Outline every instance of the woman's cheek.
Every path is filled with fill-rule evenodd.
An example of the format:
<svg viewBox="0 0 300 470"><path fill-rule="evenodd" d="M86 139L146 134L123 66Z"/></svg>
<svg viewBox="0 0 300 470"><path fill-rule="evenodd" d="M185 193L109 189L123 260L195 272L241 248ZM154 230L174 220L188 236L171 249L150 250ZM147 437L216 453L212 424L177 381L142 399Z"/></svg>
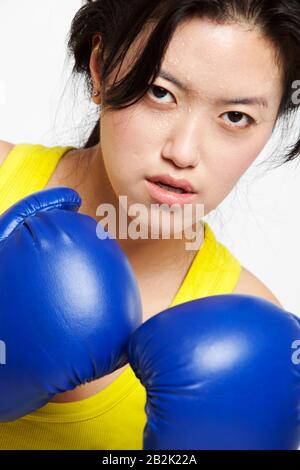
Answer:
<svg viewBox="0 0 300 470"><path fill-rule="evenodd" d="M210 157L208 164L208 169L207 174L209 180L204 183L207 191L206 195L207 205L206 210L210 211L218 206L227 196L238 182L243 175L254 162L262 151L268 140L269 135L263 134L250 141L244 141L237 149L237 145L232 146L231 149L224 150L224 147L215 153L216 158Z"/></svg>
<svg viewBox="0 0 300 470"><path fill-rule="evenodd" d="M222 159L215 162L214 168L212 168L212 173L214 176L213 178L218 182L218 186L222 191L223 198L227 196L227 195L256 158L257 154L256 152L251 150L246 153L244 148L243 151L236 153L231 153L227 155L222 154Z"/></svg>
<svg viewBox="0 0 300 470"><path fill-rule="evenodd" d="M214 164L215 170L222 174L231 182L236 182L248 169L255 161L264 148L272 134L272 126L269 125L259 130L261 131L252 134L246 139L241 139L240 143L235 143L224 151L224 147L217 153L218 157Z"/></svg>

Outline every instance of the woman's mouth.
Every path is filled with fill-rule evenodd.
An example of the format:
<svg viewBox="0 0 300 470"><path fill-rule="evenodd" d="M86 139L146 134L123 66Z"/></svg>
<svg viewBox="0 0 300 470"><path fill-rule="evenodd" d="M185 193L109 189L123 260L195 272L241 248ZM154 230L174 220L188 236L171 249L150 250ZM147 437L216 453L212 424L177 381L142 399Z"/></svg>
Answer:
<svg viewBox="0 0 300 470"><path fill-rule="evenodd" d="M158 180L160 178L156 177L158 178L146 179L146 185L150 195L156 202L163 204L171 205L176 204L183 205L191 200L196 194L195 192L191 192L186 189L190 189L190 186L184 182L179 184L184 187L177 187L179 183L175 182L176 186L169 184L165 181L163 182ZM163 178L164 180L169 179L167 178Z"/></svg>
<svg viewBox="0 0 300 470"><path fill-rule="evenodd" d="M158 182L154 184L156 184L163 189L164 189L170 192L174 192L180 194L184 194L185 192L184 190L180 188L176 188L172 186Z"/></svg>

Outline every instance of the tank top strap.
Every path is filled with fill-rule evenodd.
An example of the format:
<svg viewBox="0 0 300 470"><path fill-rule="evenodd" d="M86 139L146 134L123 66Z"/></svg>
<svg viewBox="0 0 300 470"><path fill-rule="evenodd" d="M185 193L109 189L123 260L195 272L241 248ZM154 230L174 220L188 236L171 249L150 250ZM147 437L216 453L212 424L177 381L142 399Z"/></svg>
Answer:
<svg viewBox="0 0 300 470"><path fill-rule="evenodd" d="M26 144L22 143L14 146L7 156L0 168L0 214L15 203L30 194L41 190L46 186L60 159L66 152L74 148L71 146L64 146L48 147L38 144Z"/></svg>
<svg viewBox="0 0 300 470"><path fill-rule="evenodd" d="M232 293L240 277L241 271L241 264L229 250L222 244L218 242L212 230L206 221L204 224L204 239L202 245L192 263L182 284L172 302L171 306L208 296Z"/></svg>

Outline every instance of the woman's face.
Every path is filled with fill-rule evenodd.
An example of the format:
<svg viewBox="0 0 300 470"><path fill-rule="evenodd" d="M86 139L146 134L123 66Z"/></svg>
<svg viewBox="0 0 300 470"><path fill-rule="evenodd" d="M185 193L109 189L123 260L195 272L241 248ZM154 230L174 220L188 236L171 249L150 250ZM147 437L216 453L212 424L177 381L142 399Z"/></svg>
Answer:
<svg viewBox="0 0 300 470"><path fill-rule="evenodd" d="M204 19L191 19L183 24L176 30L163 61L161 71L182 83L187 90L181 88L164 77L158 77L153 86L140 102L124 110L101 112L101 152L108 177L116 196L127 196L128 204L141 203L148 207L154 203L147 188L146 179L158 175L169 175L175 178L183 178L191 183L196 193L188 203L204 204L204 213L207 214L218 206L230 192L242 175L257 157L271 136L276 119L282 95L282 73L277 67L272 46L255 30L238 24L220 25ZM135 52L132 47L122 67L126 68ZM122 69L118 79L123 76Z"/></svg>

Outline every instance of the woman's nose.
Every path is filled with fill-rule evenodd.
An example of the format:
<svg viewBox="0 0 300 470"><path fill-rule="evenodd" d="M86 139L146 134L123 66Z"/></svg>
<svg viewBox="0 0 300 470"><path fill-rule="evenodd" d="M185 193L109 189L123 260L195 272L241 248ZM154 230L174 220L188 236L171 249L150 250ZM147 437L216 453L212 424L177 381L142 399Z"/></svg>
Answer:
<svg viewBox="0 0 300 470"><path fill-rule="evenodd" d="M198 165L200 154L199 131L194 122L187 125L177 127L171 137L169 137L162 151L162 157L172 161L178 168L194 167Z"/></svg>

